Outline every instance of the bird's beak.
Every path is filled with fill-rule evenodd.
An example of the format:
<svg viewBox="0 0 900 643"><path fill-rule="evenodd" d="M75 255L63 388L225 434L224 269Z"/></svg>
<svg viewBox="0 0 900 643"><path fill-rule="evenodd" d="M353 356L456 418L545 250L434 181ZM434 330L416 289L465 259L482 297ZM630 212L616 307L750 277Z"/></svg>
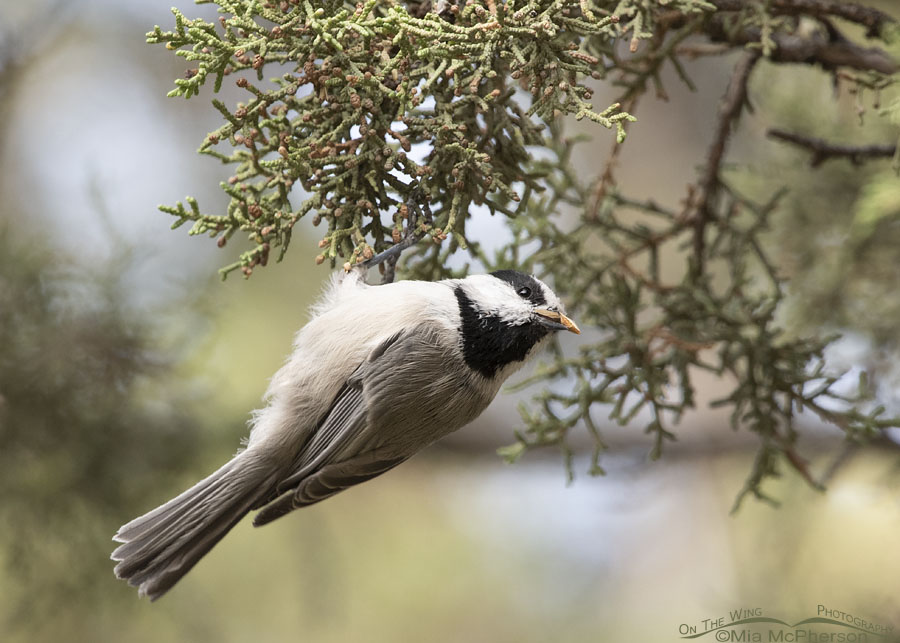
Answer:
<svg viewBox="0 0 900 643"><path fill-rule="evenodd" d="M576 334L580 334L580 330L574 321L573 321L560 312L547 309L535 309L534 313L540 316L543 324L557 330L567 330Z"/></svg>

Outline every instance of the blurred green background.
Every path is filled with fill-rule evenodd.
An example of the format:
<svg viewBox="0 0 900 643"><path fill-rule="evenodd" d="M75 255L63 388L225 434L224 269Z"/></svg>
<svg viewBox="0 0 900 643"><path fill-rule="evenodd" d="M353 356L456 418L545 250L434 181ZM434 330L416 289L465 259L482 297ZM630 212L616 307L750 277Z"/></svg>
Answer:
<svg viewBox="0 0 900 643"><path fill-rule="evenodd" d="M224 171L193 152L217 119L206 94L189 102L164 97L183 67L171 53L142 41L153 24L170 24L169 4L158 2L0 2L0 423L0 641L665 641L678 639L678 626L753 607L791 623L814 615L819 604L900 628L900 457L889 438L865 449L843 451L840 433L809 423L805 446L820 474L843 458L824 495L789 474L770 490L782 508L747 502L734 517L728 513L754 455L753 438L728 430L726 417L701 409L681 423L678 441L659 462L648 463L649 441L636 429L607 428L606 478L579 475L570 487L557 453L533 454L514 466L503 465L493 450L513 440L516 397L504 394L480 420L381 478L258 530L245 520L167 596L153 605L112 575L111 536L119 525L174 495L214 469L235 451L271 374L278 368L329 270L313 265L314 235L297 235L287 261L220 284L214 271L238 253L167 229L170 222L155 207L194 194L210 211L225 204L216 186ZM898 133L871 117L860 127L853 98L835 97L828 78L813 69L764 66L750 88L760 113L735 142L733 160L743 168L746 190L760 190L773 175L793 184L792 204L772 235L799 286L785 320L795 328L838 327L851 335L837 359L849 367L893 360L897 337L899 181L883 163L859 169L837 161L810 176L800 155L763 139L766 126L799 124L852 139L893 141ZM668 77L669 103L645 101L623 152L619 177L625 192L677 204L710 137L709 124L729 75L729 57L693 63L694 94ZM846 258L856 214L869 212L877 200L878 238ZM599 138L581 150L585 172L598 171L611 142L608 133L578 126ZM482 222L483 238L503 237L501 220ZM703 399L715 398L720 386L706 378ZM600 87L597 105L614 92ZM897 387L882 391L890 404ZM184 5L187 13L213 13Z"/></svg>

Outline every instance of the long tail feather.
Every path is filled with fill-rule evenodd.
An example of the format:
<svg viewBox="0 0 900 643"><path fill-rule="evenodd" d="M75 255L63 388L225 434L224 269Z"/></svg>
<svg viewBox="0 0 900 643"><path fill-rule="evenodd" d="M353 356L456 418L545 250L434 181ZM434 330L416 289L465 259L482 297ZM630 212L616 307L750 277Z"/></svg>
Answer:
<svg viewBox="0 0 900 643"><path fill-rule="evenodd" d="M258 499L269 491L272 471L252 460L253 454L245 450L218 470L172 500L122 526L112 539L122 543L112 554L111 559L119 562L115 568L116 576L139 588L139 593L155 600L163 595L181 578L245 515L251 510Z"/></svg>

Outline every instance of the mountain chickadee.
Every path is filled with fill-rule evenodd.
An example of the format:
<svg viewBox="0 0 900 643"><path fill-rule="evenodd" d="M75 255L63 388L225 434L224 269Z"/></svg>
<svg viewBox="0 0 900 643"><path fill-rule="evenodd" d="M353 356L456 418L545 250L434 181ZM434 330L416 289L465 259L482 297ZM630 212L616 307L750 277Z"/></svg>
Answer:
<svg viewBox="0 0 900 643"><path fill-rule="evenodd" d="M172 500L122 526L113 538L122 544L112 553L116 574L153 600L163 595L247 513L259 508L253 523L256 527L388 471L436 440L476 419L494 398L503 382L557 330L581 331L565 314L557 296L538 279L515 271L503 270L492 273L436 282L406 281L368 287L355 271L339 282L336 278L321 302L312 309L312 319L297 333L290 358L272 379L265 396L266 407L254 413L247 446L224 466Z"/></svg>

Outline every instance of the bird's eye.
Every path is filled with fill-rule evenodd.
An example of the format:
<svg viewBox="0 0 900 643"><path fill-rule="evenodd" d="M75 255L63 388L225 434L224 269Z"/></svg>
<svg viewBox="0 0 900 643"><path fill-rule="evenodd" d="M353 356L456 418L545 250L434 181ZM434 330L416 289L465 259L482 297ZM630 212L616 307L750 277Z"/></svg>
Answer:
<svg viewBox="0 0 900 643"><path fill-rule="evenodd" d="M530 298L532 294L532 290L526 286L522 286L516 291L519 296L525 299Z"/></svg>

